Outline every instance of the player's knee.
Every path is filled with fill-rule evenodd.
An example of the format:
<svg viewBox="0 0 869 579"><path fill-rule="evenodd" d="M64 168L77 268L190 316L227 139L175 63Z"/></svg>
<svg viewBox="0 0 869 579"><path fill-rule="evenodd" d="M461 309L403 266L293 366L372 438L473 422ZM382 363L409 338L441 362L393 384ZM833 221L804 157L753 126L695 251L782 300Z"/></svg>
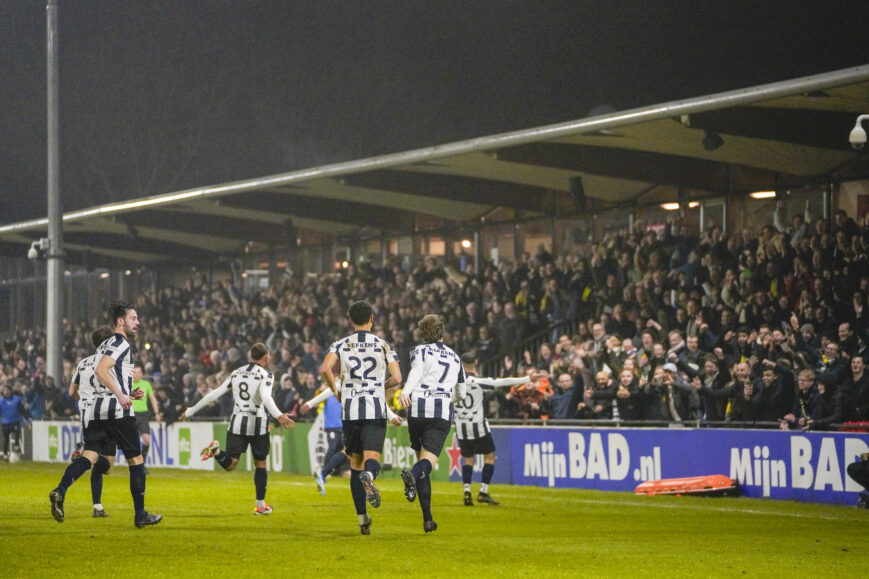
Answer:
<svg viewBox="0 0 869 579"><path fill-rule="evenodd" d="M231 471L235 470L239 462L237 458L233 458L231 461L225 468L226 471Z"/></svg>
<svg viewBox="0 0 869 579"><path fill-rule="evenodd" d="M87 459L91 464L93 467L97 462L100 456L97 452L88 450L84 450L81 454L81 456Z"/></svg>

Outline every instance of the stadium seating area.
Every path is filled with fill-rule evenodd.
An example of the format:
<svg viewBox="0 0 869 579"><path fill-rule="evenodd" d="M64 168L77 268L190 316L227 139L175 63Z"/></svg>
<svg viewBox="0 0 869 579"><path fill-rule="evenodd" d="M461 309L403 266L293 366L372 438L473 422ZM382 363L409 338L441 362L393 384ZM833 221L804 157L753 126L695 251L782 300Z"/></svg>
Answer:
<svg viewBox="0 0 869 579"><path fill-rule="evenodd" d="M409 349L419 341L415 322L426 313L441 313L446 320L448 342L458 353L475 349L485 373L506 377L544 368L550 376L527 387L492 394L488 409L492 418L678 421L825 429L844 422L869 419L869 376L862 373L869 328L869 230L840 211L829 221L796 215L787 223L777 211L772 225L727 234L713 225L699 235L688 230L677 217L670 218L662 234L640 224L586 243L578 253L550 255L543 247L514 261L483 262L477 272L462 255L450 264L427 257L408 272L392 262L381 268L358 264L321 277L283 276L263 291L246 293L229 280L207 284L203 275L194 275L182 285L132 297L143 325L136 343L139 358L155 385L166 420L172 420L242 362L251 343L263 340L273 352L277 405L289 411L309 397L318 384L317 369L330 343L346 332L344 313L350 300L368 299L376 310L375 330L394 344L406 372ZM22 395L32 418L76 419L75 406L64 391L76 360L91 353L88 326L64 327L64 375L58 382L44 375L45 336L41 329L21 329L3 348L0 381ZM215 406L205 417L227 416L229 409Z"/></svg>

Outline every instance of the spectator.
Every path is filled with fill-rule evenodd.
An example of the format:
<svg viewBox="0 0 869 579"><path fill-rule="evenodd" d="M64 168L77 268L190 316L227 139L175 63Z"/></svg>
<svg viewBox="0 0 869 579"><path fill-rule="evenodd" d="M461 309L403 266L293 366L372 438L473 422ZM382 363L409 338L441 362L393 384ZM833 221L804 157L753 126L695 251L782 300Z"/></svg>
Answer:
<svg viewBox="0 0 869 579"><path fill-rule="evenodd" d="M764 408L763 418L767 421L779 421L793 408L796 392L795 378L787 360L782 360L777 363L770 360L764 360L762 372Z"/></svg>
<svg viewBox="0 0 869 579"><path fill-rule="evenodd" d="M750 380L742 382L742 387L741 391L737 390L736 394L730 401L731 409L730 416L731 422L737 423L746 422L756 422L763 419L763 405L762 386L759 386Z"/></svg>
<svg viewBox="0 0 869 579"><path fill-rule="evenodd" d="M784 430L793 429L808 429L811 422L819 417L820 407L820 395L817 387L815 374L811 369L805 369L798 374L797 383L798 393L792 411L783 417L780 423L780 428Z"/></svg>
<svg viewBox="0 0 869 579"><path fill-rule="evenodd" d="M613 408L617 386L617 383L613 380L608 372L601 370L595 376L595 387L592 396L591 417L598 420L611 420L613 417Z"/></svg>
<svg viewBox="0 0 869 579"><path fill-rule="evenodd" d="M10 453L17 450L13 443L20 444L21 425L26 419L26 411L23 402L19 396L13 392L9 387L4 385L0 389L0 417L2 417L2 433L3 437L2 458L7 459L10 455Z"/></svg>
<svg viewBox="0 0 869 579"><path fill-rule="evenodd" d="M620 372L619 384L615 394L618 408L619 416L621 420L634 421L639 420L642 416L643 396L639 388L639 381L630 368L625 368Z"/></svg>
<svg viewBox="0 0 869 579"><path fill-rule="evenodd" d="M550 416L554 419L569 419L574 417L578 400L575 394L577 390L573 376L566 372L558 375L555 389L549 401L550 411Z"/></svg>

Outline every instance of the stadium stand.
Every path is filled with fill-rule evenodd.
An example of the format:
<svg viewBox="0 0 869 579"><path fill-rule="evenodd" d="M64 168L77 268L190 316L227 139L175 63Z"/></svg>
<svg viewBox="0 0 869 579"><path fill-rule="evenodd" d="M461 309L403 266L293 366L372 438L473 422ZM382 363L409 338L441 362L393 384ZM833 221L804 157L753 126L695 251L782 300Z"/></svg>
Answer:
<svg viewBox="0 0 869 579"><path fill-rule="evenodd" d="M551 254L543 248L512 261L480 262L479 270L457 258L447 263L427 256L406 272L397 260L380 267L359 263L322 276L283 276L264 290L246 291L230 278L209 282L198 272L179 286L147 291L133 298L142 323L137 356L152 379L167 422L218 384L255 341L266 342L273 355L276 384L274 399L287 411L313 396L325 345L346 331L345 307L354 299L366 299L375 307L375 331L394 344L406 374L410 349L420 341L414 322L429 312L445 316L445 342L458 352L477 351L483 374L495 377L547 371L546 385L531 383L528 397L517 391L495 391L486 405L490 419L548 418L556 379L565 372L575 379L565 415L570 419L643 424L647 421L833 430L843 423L869 420L869 377L863 369L869 343L869 229L839 210L830 222L801 214L786 224L777 209L770 225L728 234L713 225L700 234L690 231L678 216L669 217L665 227L654 231L639 221L582 244L579 251ZM64 377L56 383L44 374L45 335L40 329L19 329L3 344L0 382L21 397L32 419L76 419L74 404L64 393L76 360L90 354L87 323L64 327ZM811 368L816 378L803 389L796 375ZM213 418L229 416L230 408L217 406L202 413ZM526 397L539 406L533 413L521 405ZM565 393L559 388L555 393L562 412ZM595 380L604 371L611 379Z"/></svg>

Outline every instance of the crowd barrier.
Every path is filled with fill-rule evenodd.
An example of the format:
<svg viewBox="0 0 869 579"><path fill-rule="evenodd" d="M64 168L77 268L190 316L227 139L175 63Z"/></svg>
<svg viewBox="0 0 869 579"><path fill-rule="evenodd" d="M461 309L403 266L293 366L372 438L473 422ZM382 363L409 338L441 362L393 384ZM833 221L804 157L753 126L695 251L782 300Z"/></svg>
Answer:
<svg viewBox="0 0 869 579"><path fill-rule="evenodd" d="M493 483L616 491L633 491L642 481L717 474L721 474L738 481L743 495L750 497L793 500L807 502L853 504L860 487L846 475L846 467L869 449L869 433L829 433L712 429L526 427L514 426L493 428L498 460ZM198 451L214 439L225 440L226 422L187 422L168 425L151 422L152 447L146 464L150 467L214 470L214 461L201 462ZM327 446L320 416L312 423L300 423L292 430L272 429L269 468L279 473L310 474L320 465ZM35 421L25 432L24 457L36 461L67 462L82 434L78 422ZM382 463L392 466L381 475L390 478L398 477L401 469L411 467L415 460L405 427L388 426ZM432 477L436 480L461 480L461 458L455 432L451 431ZM240 468L252 468L250 456L242 456ZM479 480L483 457L478 457L474 480ZM117 464L125 464L120 454Z"/></svg>

